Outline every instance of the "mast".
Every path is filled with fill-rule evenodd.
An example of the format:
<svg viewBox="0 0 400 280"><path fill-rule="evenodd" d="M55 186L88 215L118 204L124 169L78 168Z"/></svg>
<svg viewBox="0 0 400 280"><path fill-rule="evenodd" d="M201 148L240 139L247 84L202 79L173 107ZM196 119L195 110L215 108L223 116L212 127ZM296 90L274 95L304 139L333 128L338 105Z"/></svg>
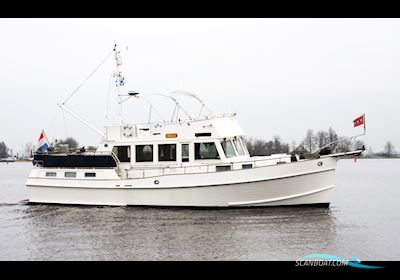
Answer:
<svg viewBox="0 0 400 280"><path fill-rule="evenodd" d="M125 78L122 74L122 69L121 71L120 67L122 64L121 50L117 50L117 44L115 44L113 49L115 62L115 69L113 73L113 78L114 76L117 90L118 101L118 110L119 122L121 126L123 123L122 100L122 96L120 92L120 87L124 86L125 82ZM127 48L123 50L127 50L129 48Z"/></svg>

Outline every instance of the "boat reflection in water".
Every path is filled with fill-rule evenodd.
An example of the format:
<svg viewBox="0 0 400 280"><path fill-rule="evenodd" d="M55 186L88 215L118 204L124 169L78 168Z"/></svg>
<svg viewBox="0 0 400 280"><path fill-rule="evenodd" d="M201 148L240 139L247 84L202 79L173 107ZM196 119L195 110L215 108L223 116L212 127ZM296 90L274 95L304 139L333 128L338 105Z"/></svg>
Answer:
<svg viewBox="0 0 400 280"><path fill-rule="evenodd" d="M336 227L334 214L330 208L285 208L254 208L210 210L200 210L185 208L123 207L101 207L42 205L30 205L24 211L24 223L27 228L23 231L27 236L30 259L45 260L221 260L292 260L309 253L310 248L315 252L323 252L336 241Z"/></svg>

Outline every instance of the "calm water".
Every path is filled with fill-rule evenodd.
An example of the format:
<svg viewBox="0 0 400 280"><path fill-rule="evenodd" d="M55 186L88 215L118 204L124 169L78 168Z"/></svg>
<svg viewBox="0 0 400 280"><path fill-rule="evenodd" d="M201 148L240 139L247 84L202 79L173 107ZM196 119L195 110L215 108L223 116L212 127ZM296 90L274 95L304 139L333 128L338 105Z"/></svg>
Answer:
<svg viewBox="0 0 400 280"><path fill-rule="evenodd" d="M336 176L335 196L329 209L297 208L271 208L208 210L135 207L92 207L70 206L27 205L20 201L27 199L24 183L31 167L31 163L0 163L0 260L295 260L305 255L315 253L324 253L346 258L355 256L363 260L400 260L400 187L398 173L400 169L400 159L359 159L355 164L353 160L339 160Z"/></svg>

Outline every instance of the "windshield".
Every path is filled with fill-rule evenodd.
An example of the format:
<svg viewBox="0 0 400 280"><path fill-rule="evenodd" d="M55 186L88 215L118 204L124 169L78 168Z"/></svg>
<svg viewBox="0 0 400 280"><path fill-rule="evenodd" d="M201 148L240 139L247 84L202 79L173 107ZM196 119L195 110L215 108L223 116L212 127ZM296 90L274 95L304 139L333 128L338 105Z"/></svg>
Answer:
<svg viewBox="0 0 400 280"><path fill-rule="evenodd" d="M236 156L236 154L232 143L231 140L224 140L221 144L223 148L225 154L227 158L234 157Z"/></svg>
<svg viewBox="0 0 400 280"><path fill-rule="evenodd" d="M239 156L244 155L245 155L244 148L243 150L242 142L240 138L237 138L233 140L237 151Z"/></svg>

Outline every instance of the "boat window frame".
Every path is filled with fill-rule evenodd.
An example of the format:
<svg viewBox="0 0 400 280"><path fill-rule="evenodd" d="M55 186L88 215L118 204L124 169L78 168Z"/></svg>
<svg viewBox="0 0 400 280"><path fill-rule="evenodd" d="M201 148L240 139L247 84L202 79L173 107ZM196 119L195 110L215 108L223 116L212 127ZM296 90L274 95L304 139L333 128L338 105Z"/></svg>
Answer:
<svg viewBox="0 0 400 280"><path fill-rule="evenodd" d="M180 147L180 151L181 151L180 155L181 159L181 163L185 163L190 162L190 143L179 143L181 144ZM186 145L187 147L187 157L184 158L183 155L183 145Z"/></svg>
<svg viewBox="0 0 400 280"><path fill-rule="evenodd" d="M157 144L158 152L158 162L176 162L177 160L177 143L168 143L166 144ZM161 151L160 146L174 146L175 148L174 158L173 160L167 159L169 160L164 160L160 158L160 155Z"/></svg>
<svg viewBox="0 0 400 280"><path fill-rule="evenodd" d="M245 151L243 142L241 138L242 137L235 137L232 141L236 150L238 156L244 156L246 155L246 151ZM238 143L240 148L241 148L242 154L240 154L239 149L237 147L236 143Z"/></svg>
<svg viewBox="0 0 400 280"><path fill-rule="evenodd" d="M215 141L201 141L197 142L194 142L194 159L195 161L204 160L221 160L221 155L218 149L217 145ZM213 144L217 155L217 158L197 158L196 147L196 145L200 145L202 144ZM201 145L199 148L199 153L200 151L200 149Z"/></svg>
<svg viewBox="0 0 400 280"><path fill-rule="evenodd" d="M220 143L223 151L226 158L230 158L237 157L238 155L237 151L236 150L235 146L232 140L233 139L228 139L224 138ZM229 143L231 148L232 148L232 150L234 154L232 155L233 154L228 155L226 150L224 146L225 146L224 143Z"/></svg>
<svg viewBox="0 0 400 280"><path fill-rule="evenodd" d="M153 144L135 144L135 162L139 163L143 163L154 162L154 155L155 145ZM138 149L139 146L150 146L151 148L151 160L138 160L138 154L139 156Z"/></svg>
<svg viewBox="0 0 400 280"><path fill-rule="evenodd" d="M116 156L121 163L130 163L132 159L132 150L131 145L115 145L112 147L112 151ZM122 158L124 159L124 161L121 160L119 156L120 155L119 152L120 151L119 148L122 147L127 147L127 158L128 160L125 160L126 158ZM117 152L114 151L114 149L117 149Z"/></svg>
<svg viewBox="0 0 400 280"><path fill-rule="evenodd" d="M244 151L246 156L250 156L250 154L247 147L245 139L241 136L236 138L240 139L241 144L242 142L242 147Z"/></svg>

